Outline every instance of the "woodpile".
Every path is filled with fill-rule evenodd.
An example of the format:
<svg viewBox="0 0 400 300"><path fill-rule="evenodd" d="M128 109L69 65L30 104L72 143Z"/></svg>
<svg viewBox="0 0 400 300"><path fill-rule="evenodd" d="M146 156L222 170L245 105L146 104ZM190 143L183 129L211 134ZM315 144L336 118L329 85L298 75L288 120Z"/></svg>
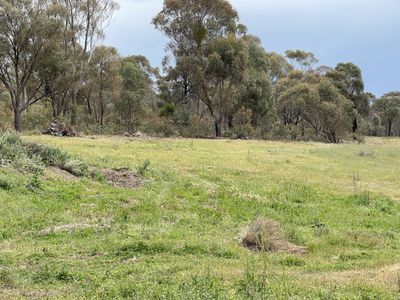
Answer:
<svg viewBox="0 0 400 300"><path fill-rule="evenodd" d="M51 123L47 130L44 131L43 134L54 135L52 136L69 137L74 137L78 136L78 134L74 127L61 123Z"/></svg>

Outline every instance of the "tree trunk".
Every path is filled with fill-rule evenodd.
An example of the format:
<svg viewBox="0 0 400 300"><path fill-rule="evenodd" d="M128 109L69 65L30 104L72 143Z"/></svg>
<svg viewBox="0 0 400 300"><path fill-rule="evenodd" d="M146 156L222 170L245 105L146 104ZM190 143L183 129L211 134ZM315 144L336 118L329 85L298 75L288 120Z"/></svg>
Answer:
<svg viewBox="0 0 400 300"><path fill-rule="evenodd" d="M392 136L391 135L392 129L392 121L390 120L388 120L388 137Z"/></svg>
<svg viewBox="0 0 400 300"><path fill-rule="evenodd" d="M71 99L71 124L72 126L76 126L77 124L77 89L78 88L74 87L72 92Z"/></svg>
<svg viewBox="0 0 400 300"><path fill-rule="evenodd" d="M17 132L21 132L22 128L21 123L21 113L19 107L19 105L16 105L18 106L14 108L14 128Z"/></svg>
<svg viewBox="0 0 400 300"><path fill-rule="evenodd" d="M358 129L358 122L357 118L354 118L353 123L353 133L355 133Z"/></svg>
<svg viewBox="0 0 400 300"><path fill-rule="evenodd" d="M220 121L219 120L215 120L215 130L216 136L217 138L222 136L221 127Z"/></svg>

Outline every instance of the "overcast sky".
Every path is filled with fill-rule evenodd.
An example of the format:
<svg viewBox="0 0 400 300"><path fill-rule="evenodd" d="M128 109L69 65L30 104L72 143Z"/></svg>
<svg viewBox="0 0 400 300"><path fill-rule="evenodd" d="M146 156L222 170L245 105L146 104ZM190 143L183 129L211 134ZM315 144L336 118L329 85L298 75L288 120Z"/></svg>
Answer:
<svg viewBox="0 0 400 300"><path fill-rule="evenodd" d="M353 62L361 67L366 85L366 90L379 96L386 92L400 89L400 0L231 0L232 5L237 9L241 22L247 26L250 33L260 37L266 50L282 53L288 49L300 49L313 52L319 59L321 64L334 66L339 62ZM106 44L116 47L122 55L141 54L149 58L153 65L159 66L164 54L164 50L167 40L163 35L155 30L151 24L151 20L162 8L163 0L118 0L120 7L114 21L107 30Z"/></svg>

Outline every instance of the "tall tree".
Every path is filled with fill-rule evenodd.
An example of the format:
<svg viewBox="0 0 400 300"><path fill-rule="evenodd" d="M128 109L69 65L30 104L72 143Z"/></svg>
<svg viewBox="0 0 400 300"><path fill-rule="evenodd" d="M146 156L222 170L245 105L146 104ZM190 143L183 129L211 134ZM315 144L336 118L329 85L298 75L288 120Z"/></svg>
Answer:
<svg viewBox="0 0 400 300"><path fill-rule="evenodd" d="M400 119L400 92L392 92L386 94L381 98L375 101L374 106L373 104L373 109L380 113L387 122L387 136L392 136L392 130L394 122Z"/></svg>
<svg viewBox="0 0 400 300"><path fill-rule="evenodd" d="M45 97L45 93L42 93L45 82L35 77L42 62L47 59L48 54L54 46L55 38L59 33L60 24L56 17L57 11L50 0L0 0L0 79L10 94L14 115L14 129L21 132L21 115L27 108Z"/></svg>
<svg viewBox="0 0 400 300"><path fill-rule="evenodd" d="M85 79L89 71L89 65L98 42L104 35L104 30L112 18L113 14L118 8L118 4L113 0L56 0L64 9L63 19L64 27L64 50L72 62L70 70L72 76L72 80L69 88L71 103L70 107L71 119L71 125L77 125L77 116L78 94L85 83Z"/></svg>
<svg viewBox="0 0 400 300"><path fill-rule="evenodd" d="M214 121L216 137L222 136L222 123L232 104L230 100L236 84L240 79L243 69L244 57L243 52L240 48L242 44L236 35L244 33L245 27L238 24L238 15L228 1L224 0L165 0L162 11L152 20L155 26L170 38L168 48L175 61L176 67L189 71L189 79L199 98L208 109L210 114ZM191 68L180 68L181 63L189 64Z"/></svg>
<svg viewBox="0 0 400 300"><path fill-rule="evenodd" d="M151 102L155 97L155 93L153 88L154 80L158 75L158 69L152 68L146 58L142 56L132 56L124 58L121 62L120 74L122 82L122 89L120 99L116 103L116 112L118 116L118 123L128 131L131 132L135 132L143 120L147 116L146 112L146 108L153 106Z"/></svg>
<svg viewBox="0 0 400 300"><path fill-rule="evenodd" d="M111 47L101 46L95 49L91 63L91 70L89 80L87 95L87 106L89 115L94 114L96 122L102 127L104 124L104 117L106 113L107 106L112 103L113 99L117 99L117 95L120 90L120 77L119 73L120 67L120 60L116 49Z"/></svg>
<svg viewBox="0 0 400 300"><path fill-rule="evenodd" d="M352 128L353 132L357 132L359 125L359 116L367 116L369 111L369 101L370 97L364 93L364 84L361 69L353 63L339 63L334 70L327 73L326 76L331 78L336 87L340 90L343 96L352 101L355 112L355 116L352 122Z"/></svg>
<svg viewBox="0 0 400 300"><path fill-rule="evenodd" d="M318 62L318 60L313 53L305 51L299 50L287 50L285 53L286 57L288 58L291 63L293 68L295 69L299 69L302 71L306 71L312 67L312 66Z"/></svg>

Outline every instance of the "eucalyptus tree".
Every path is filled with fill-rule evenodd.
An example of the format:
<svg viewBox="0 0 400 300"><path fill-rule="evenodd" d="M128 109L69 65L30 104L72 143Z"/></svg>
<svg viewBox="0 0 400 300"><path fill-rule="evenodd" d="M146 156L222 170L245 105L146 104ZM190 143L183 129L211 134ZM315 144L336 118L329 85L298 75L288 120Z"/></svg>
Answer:
<svg viewBox="0 0 400 300"><path fill-rule="evenodd" d="M270 74L270 61L268 55L261 45L261 41L256 37L249 35L247 35L243 38L247 48L247 63L244 74L245 76L241 89L242 91L240 97L238 110L243 107L249 109L251 112L251 125L255 128L257 127L261 129L262 136L265 136L271 129L276 120L276 108L273 96L273 89Z"/></svg>
<svg viewBox="0 0 400 300"><path fill-rule="evenodd" d="M293 69L293 67L285 57L275 52L268 52L267 54L266 52L266 57L268 65L268 71L270 79L273 84L276 84L278 80L284 77L287 77L289 74Z"/></svg>
<svg viewBox="0 0 400 300"><path fill-rule="evenodd" d="M89 70L89 65L98 42L104 37L104 30L109 24L112 19L114 13L118 8L117 2L113 0L55 0L63 9L63 13L61 17L64 25L63 32L64 39L63 43L65 55L69 58L71 65L70 69L71 79L69 90L71 122L75 126L77 122L77 115L78 95L85 83Z"/></svg>
<svg viewBox="0 0 400 300"><path fill-rule="evenodd" d="M299 50L287 50L285 53L286 57L290 62L292 66L294 69L298 69L304 72L305 71L309 70L312 66L318 62L318 60L313 53L305 51Z"/></svg>
<svg viewBox="0 0 400 300"><path fill-rule="evenodd" d="M245 56L244 45L239 36L244 34L245 27L238 24L238 15L228 1L224 0L165 0L162 11L153 19L153 23L157 29L163 32L169 37L168 50L173 59L173 70L185 70L188 84L196 95L207 108L214 122L216 136L222 136L222 124L226 115L232 108L237 86L243 78L243 71L245 64Z"/></svg>
<svg viewBox="0 0 400 300"><path fill-rule="evenodd" d="M94 116L95 120L100 126L104 126L104 119L106 112L108 106L119 97L119 95L121 88L119 70L120 72L120 58L116 49L112 47L100 46L94 50L93 57L90 64L90 75L88 81L86 92L87 108L87 113Z"/></svg>
<svg viewBox="0 0 400 300"><path fill-rule="evenodd" d="M394 123L400 119L400 92L392 92L386 94L381 98L375 101L373 105L373 109L379 113L380 113L383 119L386 120L387 130L387 136L391 136Z"/></svg>
<svg viewBox="0 0 400 300"><path fill-rule="evenodd" d="M131 132L135 132L148 115L148 110L152 111L154 107L154 103L156 96L154 88L155 83L154 82L159 76L157 68L151 67L149 62L144 56L129 56L121 60L120 65L119 75L121 79L121 90L119 99L115 103L115 109L117 117L116 123L117 123L127 131Z"/></svg>
<svg viewBox="0 0 400 300"><path fill-rule="evenodd" d="M58 18L58 11L52 0L0 0L0 80L3 84L9 93L14 115L14 129L21 132L21 115L30 106L44 98L47 95L43 91L46 82L37 76L39 68L46 60L54 47L60 32L60 22Z"/></svg>
<svg viewBox="0 0 400 300"><path fill-rule="evenodd" d="M348 99L353 102L353 107L356 113L352 121L352 128L353 132L357 132L359 125L359 121L360 117L364 117L368 116L369 110L369 102L370 96L364 92L364 83L361 70L359 67L352 63L339 63L334 70L327 72L326 76L332 79L332 81L335 85L341 92L342 95Z"/></svg>

